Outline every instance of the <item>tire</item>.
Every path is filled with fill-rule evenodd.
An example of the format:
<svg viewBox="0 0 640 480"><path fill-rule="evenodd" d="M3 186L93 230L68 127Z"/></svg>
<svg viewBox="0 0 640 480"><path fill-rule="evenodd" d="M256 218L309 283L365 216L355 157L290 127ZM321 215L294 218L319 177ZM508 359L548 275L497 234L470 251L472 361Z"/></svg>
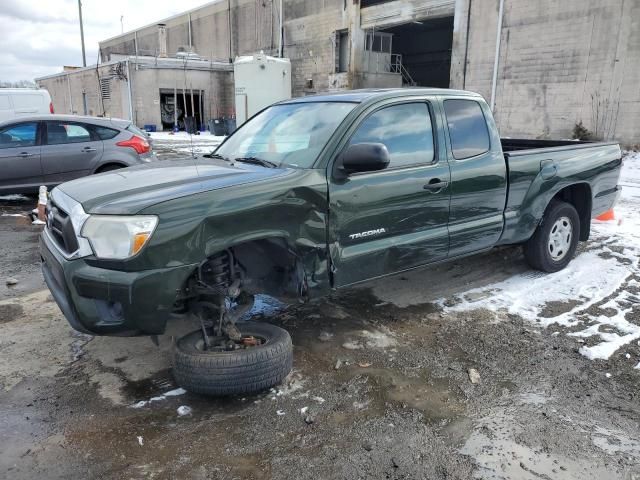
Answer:
<svg viewBox="0 0 640 480"><path fill-rule="evenodd" d="M107 164L107 165L100 167L96 172L96 174L107 172L123 168L125 168L124 166L116 164Z"/></svg>
<svg viewBox="0 0 640 480"><path fill-rule="evenodd" d="M178 340L175 347L173 374L178 385L188 391L200 394L216 396L251 393L260 391L281 383L292 369L293 349L290 335L283 329L266 323L242 322L238 326L243 336L255 336L264 340L265 344L231 351L206 351L202 349L203 341L202 331L198 330L188 334Z"/></svg>
<svg viewBox="0 0 640 480"><path fill-rule="evenodd" d="M564 269L574 256L580 236L580 222L578 214L574 206L568 203L554 200L547 208L542 221L532 236L524 245L524 256L531 267L545 272L552 273Z"/></svg>

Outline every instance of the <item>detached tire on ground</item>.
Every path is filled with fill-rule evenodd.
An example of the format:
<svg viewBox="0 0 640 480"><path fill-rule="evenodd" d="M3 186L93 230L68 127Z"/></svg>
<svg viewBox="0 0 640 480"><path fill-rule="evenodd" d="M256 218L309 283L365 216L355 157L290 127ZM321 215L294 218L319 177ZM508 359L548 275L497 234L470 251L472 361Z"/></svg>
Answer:
<svg viewBox="0 0 640 480"><path fill-rule="evenodd" d="M188 334L178 340L175 347L173 374L178 385L187 390L199 394L219 396L257 392L281 383L291 370L292 366L293 350L291 339L287 331L268 323L242 322L238 326L243 336L250 336L264 340L261 345L229 351L205 351L202 331L198 330Z"/></svg>
<svg viewBox="0 0 640 480"><path fill-rule="evenodd" d="M537 228L534 234L524 245L524 254L527 261L533 268L550 273L564 269L574 256L580 236L580 222L578 214L574 206L568 203L560 201L554 201L549 205L541 223Z"/></svg>

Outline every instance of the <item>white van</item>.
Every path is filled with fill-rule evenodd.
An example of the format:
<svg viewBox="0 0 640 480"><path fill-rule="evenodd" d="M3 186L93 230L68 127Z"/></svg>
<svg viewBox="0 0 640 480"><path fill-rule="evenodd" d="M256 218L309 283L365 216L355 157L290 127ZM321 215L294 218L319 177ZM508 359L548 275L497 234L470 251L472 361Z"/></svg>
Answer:
<svg viewBox="0 0 640 480"><path fill-rule="evenodd" d="M50 95L48 91L43 89L17 88L19 89L0 88L0 122L24 116L38 115L43 114L53 114L54 110Z"/></svg>

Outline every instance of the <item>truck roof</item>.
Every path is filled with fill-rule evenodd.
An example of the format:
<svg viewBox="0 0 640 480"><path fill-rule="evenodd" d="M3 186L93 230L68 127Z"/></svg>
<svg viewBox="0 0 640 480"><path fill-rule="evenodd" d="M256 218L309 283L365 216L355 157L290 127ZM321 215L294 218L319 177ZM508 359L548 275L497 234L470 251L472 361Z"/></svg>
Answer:
<svg viewBox="0 0 640 480"><path fill-rule="evenodd" d="M481 97L478 93L462 90L447 89L439 88L375 88L371 89L360 89L337 92L325 93L289 99L279 103L283 104L294 103L317 102L344 102L361 103L368 100L377 99L390 98L402 96L421 95L453 95Z"/></svg>

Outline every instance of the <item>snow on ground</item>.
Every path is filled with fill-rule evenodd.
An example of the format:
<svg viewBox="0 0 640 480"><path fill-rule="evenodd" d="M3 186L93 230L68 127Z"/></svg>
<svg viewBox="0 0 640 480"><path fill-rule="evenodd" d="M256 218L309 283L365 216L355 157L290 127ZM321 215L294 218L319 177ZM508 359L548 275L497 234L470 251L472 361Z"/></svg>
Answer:
<svg viewBox="0 0 640 480"><path fill-rule="evenodd" d="M154 132L150 133L154 146L172 150L181 153L196 153L205 153L210 152L227 137L211 135L209 132L201 132L200 135L191 135L183 131L175 133L169 132Z"/></svg>
<svg viewBox="0 0 640 480"><path fill-rule="evenodd" d="M142 400L131 406L134 408L141 408L151 403L165 400L169 397L184 395L187 391L181 388L178 388L173 390L165 392L164 394L150 398L149 400Z"/></svg>
<svg viewBox="0 0 640 480"><path fill-rule="evenodd" d="M565 270L555 273L527 272L489 286L470 290L456 296L454 306L445 306L445 299L439 301L446 311L466 311L483 308L498 313L514 314L543 327L556 325L570 329L569 335L583 339L585 344L579 351L589 359L607 359L620 348L640 338L640 326L630 322L627 318L634 305L640 304L640 296L629 291L629 287L640 288L640 283L637 279L640 274L640 153L630 153L625 156L620 182L623 187L621 199L615 208L616 220L607 222L593 221L591 239L585 252L576 256ZM567 304L562 313L547 313L550 301L556 305Z"/></svg>
<svg viewBox="0 0 640 480"><path fill-rule="evenodd" d="M6 195L0 196L0 201L23 201L28 200L28 197L18 194L8 194L10 195Z"/></svg>

